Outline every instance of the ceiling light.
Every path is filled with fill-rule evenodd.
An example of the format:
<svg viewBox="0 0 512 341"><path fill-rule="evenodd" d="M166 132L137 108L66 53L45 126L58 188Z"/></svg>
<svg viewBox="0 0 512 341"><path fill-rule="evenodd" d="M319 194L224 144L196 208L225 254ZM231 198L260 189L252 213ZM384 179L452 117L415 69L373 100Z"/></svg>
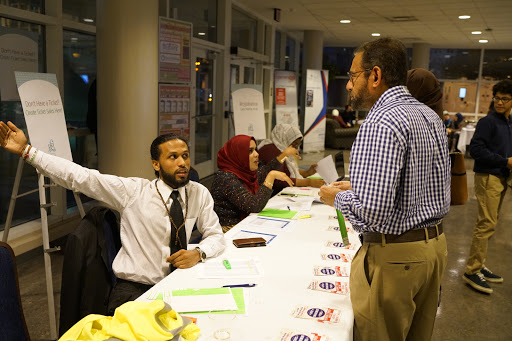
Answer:
<svg viewBox="0 0 512 341"><path fill-rule="evenodd" d="M84 18L83 21L89 23L95 22L94 21L94 20L89 18Z"/></svg>
<svg viewBox="0 0 512 341"><path fill-rule="evenodd" d="M480 31L472 31L471 33L474 35L479 35L483 33Z"/></svg>
<svg viewBox="0 0 512 341"><path fill-rule="evenodd" d="M200 36L204 36L207 34L203 32L198 32L198 35Z"/></svg>
<svg viewBox="0 0 512 341"><path fill-rule="evenodd" d="M462 19L469 19L472 17L468 15L461 15L457 18Z"/></svg>
<svg viewBox="0 0 512 341"><path fill-rule="evenodd" d="M488 43L488 40L484 39L482 39L478 41L480 42L478 43Z"/></svg>
<svg viewBox="0 0 512 341"><path fill-rule="evenodd" d="M343 24L350 23L352 22L349 20L347 20L343 19L345 20L340 20L340 23L345 23Z"/></svg>
<svg viewBox="0 0 512 341"><path fill-rule="evenodd" d="M372 33L371 35L375 37L381 36L380 35L380 33Z"/></svg>

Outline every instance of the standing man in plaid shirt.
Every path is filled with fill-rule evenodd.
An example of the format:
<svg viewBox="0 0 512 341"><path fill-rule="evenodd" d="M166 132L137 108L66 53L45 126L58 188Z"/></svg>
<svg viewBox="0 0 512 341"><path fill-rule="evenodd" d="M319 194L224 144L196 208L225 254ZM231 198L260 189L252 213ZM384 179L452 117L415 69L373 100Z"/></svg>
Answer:
<svg viewBox="0 0 512 341"><path fill-rule="evenodd" d="M407 72L407 57L404 45L396 39L382 38L364 44L356 50L350 71L347 87L354 108L360 110L370 110L352 147L349 172L350 182L341 182L321 187L320 194L322 201L335 207L350 221L355 231L361 234L363 243L352 263L350 279L351 300L354 312L354 340L430 340L435 319L442 276L447 260L446 238L439 224L448 211L450 202L450 163L448 154L446 132L442 121L434 111L411 96L406 86Z"/></svg>

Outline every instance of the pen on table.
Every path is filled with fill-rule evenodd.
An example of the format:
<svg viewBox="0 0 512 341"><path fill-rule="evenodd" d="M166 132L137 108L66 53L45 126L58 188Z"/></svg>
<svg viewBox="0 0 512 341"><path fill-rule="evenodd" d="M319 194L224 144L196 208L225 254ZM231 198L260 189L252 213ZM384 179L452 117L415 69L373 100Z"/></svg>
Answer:
<svg viewBox="0 0 512 341"><path fill-rule="evenodd" d="M311 218L311 215L303 215L305 216L300 216L299 219L302 219Z"/></svg>
<svg viewBox="0 0 512 341"><path fill-rule="evenodd" d="M290 210L291 210L289 205L288 207L287 205L287 209Z"/></svg>
<svg viewBox="0 0 512 341"><path fill-rule="evenodd" d="M254 287L257 285L255 284L234 284L232 285L225 285L222 287L228 287L232 288L241 287Z"/></svg>

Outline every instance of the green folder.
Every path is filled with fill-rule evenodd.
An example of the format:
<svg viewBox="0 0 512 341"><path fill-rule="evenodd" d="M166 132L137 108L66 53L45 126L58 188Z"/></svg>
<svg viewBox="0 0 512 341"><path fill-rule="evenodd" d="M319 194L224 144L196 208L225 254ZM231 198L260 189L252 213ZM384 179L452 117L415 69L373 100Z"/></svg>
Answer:
<svg viewBox="0 0 512 341"><path fill-rule="evenodd" d="M263 211L258 214L258 216L270 217L277 218L288 219L292 219L297 213L297 211L286 210L274 209L264 209Z"/></svg>
<svg viewBox="0 0 512 341"><path fill-rule="evenodd" d="M349 246L350 244L348 237L348 235L345 223L344 218L341 212L337 209L336 208L337 217L340 229L340 231L343 243L343 246Z"/></svg>

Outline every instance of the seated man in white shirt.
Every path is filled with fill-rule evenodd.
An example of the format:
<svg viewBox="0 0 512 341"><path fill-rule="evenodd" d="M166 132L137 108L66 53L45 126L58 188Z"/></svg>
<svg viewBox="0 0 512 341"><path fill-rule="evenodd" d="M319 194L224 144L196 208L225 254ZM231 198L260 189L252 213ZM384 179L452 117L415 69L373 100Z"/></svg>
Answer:
<svg viewBox="0 0 512 341"><path fill-rule="evenodd" d="M102 174L95 170L88 169L62 158L47 154L29 145L23 132L10 122L6 124L0 120L0 143L3 148L20 156L44 175L50 178L58 185L84 194L100 201L121 214L120 228L122 246L113 263L113 269L118 281L110 296L109 310L112 314L116 307L128 301L135 299L161 280L176 268L182 269L191 267L207 258L218 256L225 248L224 236L217 216L213 209L214 203L209 191L202 185L188 180L190 165L188 141L174 134L161 135L154 140L151 147L152 164L158 179L151 181L141 178L127 178ZM195 223L203 238L195 250L186 250ZM176 203L170 196L174 189L178 192Z"/></svg>

